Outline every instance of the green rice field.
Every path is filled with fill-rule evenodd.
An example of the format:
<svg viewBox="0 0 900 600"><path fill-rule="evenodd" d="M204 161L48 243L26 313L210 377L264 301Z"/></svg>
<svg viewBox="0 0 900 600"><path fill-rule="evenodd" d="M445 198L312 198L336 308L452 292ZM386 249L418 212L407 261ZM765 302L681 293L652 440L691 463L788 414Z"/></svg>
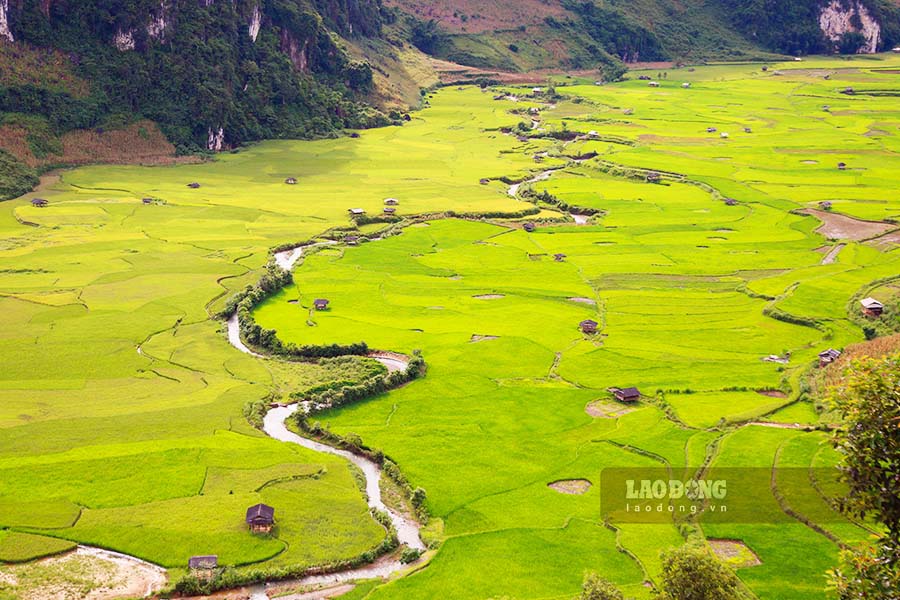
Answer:
<svg viewBox="0 0 900 600"><path fill-rule="evenodd" d="M568 599L577 593L585 571L597 571L636 598L649 598L659 581L660 553L692 536L742 541L761 563L737 570L747 589L761 599L827 598L825 572L836 563L840 542L862 539L865 528L836 517L811 527L812 517L768 523L634 523L617 521L600 503L600 473L605 467L801 467L833 465L836 460L804 382L820 351L863 340L858 298L871 295L887 305L885 321L896 320L900 271L900 102L868 90L900 92L900 55L846 60L811 58L798 63L714 65L671 71L656 89L635 77L611 86L558 77L558 100L527 99L529 89L449 87L432 94L410 123L333 140L266 142L207 163L164 167L94 166L47 177L41 190L0 206L0 561L17 562L64 551L75 541L130 554L183 574L189 556L212 553L231 567L315 565L357 556L381 543L387 532L371 517L350 467L341 459L272 440L250 425L242 412L248 402L275 401L325 382L363 380L372 370L370 358L295 364L243 354L229 345L217 315L230 297L258 279L273 247L316 239L337 227L377 239L384 225L353 226L346 210L357 207L378 216L385 198L396 197L402 222L384 239L320 249L297 264L293 282L254 309L255 321L295 344L355 343L406 354L420 348L429 367L426 377L387 394L315 416L337 434L355 434L396 461L412 485L426 490L430 533L441 540L423 568L380 585L359 587L355 598ZM259 501L276 506L279 525L270 537L247 533L243 510ZM635 406L606 415L589 407L616 405L606 388L637 386L644 396ZM547 484L576 479L592 483L584 494L563 494ZM558 202L599 211L584 225L558 209ZM823 510L803 504L803 490L781 491L801 515ZM460 218L533 209L532 194L541 213L524 218ZM509 194L509 183L551 172ZM315 297L332 301L328 311L309 310ZM582 334L580 321L596 320L598 333ZM770 488L760 498L782 514ZM50 201L43 209L30 204L37 195ZM507 134L521 122L523 137Z"/></svg>

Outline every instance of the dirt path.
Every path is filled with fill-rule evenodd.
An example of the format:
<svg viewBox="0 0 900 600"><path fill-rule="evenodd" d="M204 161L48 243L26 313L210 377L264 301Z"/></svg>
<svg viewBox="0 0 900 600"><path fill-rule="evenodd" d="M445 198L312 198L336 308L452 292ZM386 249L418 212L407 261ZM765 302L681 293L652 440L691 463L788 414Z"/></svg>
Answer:
<svg viewBox="0 0 900 600"><path fill-rule="evenodd" d="M838 255L843 249L847 245L842 243L836 245L830 249L822 259L820 263L822 265L832 264L836 259Z"/></svg>

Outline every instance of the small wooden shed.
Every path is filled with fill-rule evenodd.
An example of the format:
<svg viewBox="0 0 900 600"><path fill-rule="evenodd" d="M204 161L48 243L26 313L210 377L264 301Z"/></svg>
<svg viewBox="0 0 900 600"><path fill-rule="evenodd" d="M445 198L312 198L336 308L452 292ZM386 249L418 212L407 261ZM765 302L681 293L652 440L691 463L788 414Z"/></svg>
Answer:
<svg viewBox="0 0 900 600"><path fill-rule="evenodd" d="M660 183L661 179L660 173L653 171L648 171L646 175L646 181L649 183Z"/></svg>
<svg viewBox="0 0 900 600"><path fill-rule="evenodd" d="M285 184L292 185L296 185L298 181L295 177L289 177L285 179Z"/></svg>
<svg viewBox="0 0 900 600"><path fill-rule="evenodd" d="M631 403L640 400L641 394L637 387L628 387L626 388L610 388L609 390L619 402Z"/></svg>
<svg viewBox="0 0 900 600"><path fill-rule="evenodd" d="M190 557L188 564L189 570L193 572L196 575L200 575L211 576L211 572L218 568L218 559L217 555L198 555Z"/></svg>
<svg viewBox="0 0 900 600"><path fill-rule="evenodd" d="M554 260L557 262L564 262L567 257L567 255L562 253L558 253L554 255Z"/></svg>
<svg viewBox="0 0 900 600"><path fill-rule="evenodd" d="M345 243L350 246L358 246L359 244L359 237L357 236L346 236L344 239Z"/></svg>
<svg viewBox="0 0 900 600"><path fill-rule="evenodd" d="M388 206L396 206L399 204L399 200L395 198L387 198L384 200L384 204Z"/></svg>
<svg viewBox="0 0 900 600"><path fill-rule="evenodd" d="M707 133L713 133L717 132L717 128L715 127L709 127L706 129Z"/></svg>
<svg viewBox="0 0 900 600"><path fill-rule="evenodd" d="M730 197L724 199L724 203L728 206L736 206L739 202L735 199Z"/></svg>
<svg viewBox="0 0 900 600"><path fill-rule="evenodd" d="M490 182L490 180L486 178L481 178L478 182L482 185L488 185Z"/></svg>
<svg viewBox="0 0 900 600"><path fill-rule="evenodd" d="M391 216L395 214L396 212L396 208L391 206L387 206L383 208L383 212L385 215L389 215Z"/></svg>
<svg viewBox="0 0 900 600"><path fill-rule="evenodd" d="M818 205L821 210L830 211L832 208L832 202L830 201L822 201L818 203Z"/></svg>
<svg viewBox="0 0 900 600"><path fill-rule="evenodd" d="M528 222L523 225L523 229L527 232L533 232L535 229L535 224L531 222Z"/></svg>
<svg viewBox="0 0 900 600"><path fill-rule="evenodd" d="M151 197L145 197L143 198L142 199L142 203L146 205L152 204L154 199Z"/></svg>
<svg viewBox="0 0 900 600"><path fill-rule="evenodd" d="M354 217L361 216L365 215L365 210L361 208L351 208L347 210L349 211L350 215Z"/></svg>
<svg viewBox="0 0 900 600"><path fill-rule="evenodd" d="M824 367L834 362L841 356L841 352L835 349L830 349L823 351L818 354L819 362L819 367Z"/></svg>
<svg viewBox="0 0 900 600"><path fill-rule="evenodd" d="M860 303L862 307L863 314L867 316L876 318L882 315L884 307L881 302L873 298L868 297L861 300Z"/></svg>
<svg viewBox="0 0 900 600"><path fill-rule="evenodd" d="M846 170L847 166L847 164L843 162L839 162L836 167L840 170Z"/></svg>
<svg viewBox="0 0 900 600"><path fill-rule="evenodd" d="M32 206L40 208L44 207L48 205L48 201L46 199L40 198L34 198L30 201L32 205Z"/></svg>
<svg viewBox="0 0 900 600"><path fill-rule="evenodd" d="M320 311L327 310L330 302L329 299L319 298L314 300L314 306L315 310Z"/></svg>
<svg viewBox="0 0 900 600"><path fill-rule="evenodd" d="M261 503L253 506L247 509L245 521L252 532L259 533L269 533L274 525L274 508L270 506Z"/></svg>
<svg viewBox="0 0 900 600"><path fill-rule="evenodd" d="M591 319L580 321L579 326L582 332L586 334L595 334L597 331L598 323Z"/></svg>
<svg viewBox="0 0 900 600"><path fill-rule="evenodd" d="M193 189L197 189L201 187L199 182L192 182L186 185L190 188Z"/></svg>

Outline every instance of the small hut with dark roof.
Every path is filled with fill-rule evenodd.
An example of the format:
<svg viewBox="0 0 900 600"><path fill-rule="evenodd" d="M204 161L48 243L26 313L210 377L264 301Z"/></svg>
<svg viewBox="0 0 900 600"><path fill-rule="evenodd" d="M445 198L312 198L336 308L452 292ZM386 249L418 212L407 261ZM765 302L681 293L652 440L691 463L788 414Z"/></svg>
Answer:
<svg viewBox="0 0 900 600"><path fill-rule="evenodd" d="M199 182L192 182L186 185L190 188L193 189L197 189L201 187Z"/></svg>
<svg viewBox="0 0 900 600"><path fill-rule="evenodd" d="M285 179L285 184L292 185L296 185L298 181L295 177L289 177Z"/></svg>
<svg viewBox="0 0 900 600"><path fill-rule="evenodd" d="M619 401L629 403L639 401L641 394L637 387L629 387L627 388L610 388L609 390L615 397Z"/></svg>
<svg viewBox="0 0 900 600"><path fill-rule="evenodd" d="M387 198L384 200L384 204L390 206L395 206L399 204L399 200L395 198Z"/></svg>
<svg viewBox="0 0 900 600"><path fill-rule="evenodd" d="M597 331L598 323L590 318L579 323L579 326L582 332L586 334L595 334Z"/></svg>
<svg viewBox="0 0 900 600"><path fill-rule="evenodd" d="M824 367L834 362L841 356L841 352L835 349L828 349L818 354L819 362L819 367Z"/></svg>
<svg viewBox="0 0 900 600"><path fill-rule="evenodd" d="M266 533L270 532L274 524L274 508L264 504L257 504L247 509L245 521L252 532L258 532Z"/></svg>
<svg viewBox="0 0 900 600"><path fill-rule="evenodd" d="M646 175L646 181L649 183L660 183L661 179L660 173L653 171L648 171Z"/></svg>
<svg viewBox="0 0 900 600"><path fill-rule="evenodd" d="M358 246L359 242L359 237L357 236L347 236L343 239L347 245L354 246Z"/></svg>
<svg viewBox="0 0 900 600"><path fill-rule="evenodd" d="M533 222L528 222L523 225L523 229L527 232L532 232L535 230L535 226Z"/></svg>
<svg viewBox="0 0 900 600"><path fill-rule="evenodd" d="M34 198L30 201L32 205L32 206L40 208L48 205L48 201L46 199L40 198Z"/></svg>
<svg viewBox="0 0 900 600"><path fill-rule="evenodd" d="M736 206L738 203L736 199L732 198L726 198L725 197L724 202L727 206Z"/></svg>
<svg viewBox="0 0 900 600"><path fill-rule="evenodd" d="M365 215L365 210L361 208L351 208L347 210L349 212L351 216L356 217Z"/></svg>
<svg viewBox="0 0 900 600"><path fill-rule="evenodd" d="M481 178L479 182L482 185L488 185L490 182L490 180L486 178Z"/></svg>
<svg viewBox="0 0 900 600"><path fill-rule="evenodd" d="M142 199L142 203L145 204L152 204L154 199L151 197L145 197L143 198Z"/></svg>
<svg viewBox="0 0 900 600"><path fill-rule="evenodd" d="M394 215L396 212L396 208L391 206L387 206L383 208L383 213L390 216Z"/></svg>
<svg viewBox="0 0 900 600"><path fill-rule="evenodd" d="M198 555L190 557L188 564L189 570L194 572L194 575L208 578L212 576L212 572L218 568L218 559L217 555Z"/></svg>
<svg viewBox="0 0 900 600"><path fill-rule="evenodd" d="M822 201L818 203L820 210L830 211L832 208L832 202L830 201Z"/></svg>
<svg viewBox="0 0 900 600"><path fill-rule="evenodd" d="M847 166L847 164L843 162L839 162L836 167L840 170L846 170Z"/></svg>
<svg viewBox="0 0 900 600"><path fill-rule="evenodd" d="M315 310L320 311L327 310L330 302L329 299L319 298L314 300L314 304Z"/></svg>
<svg viewBox="0 0 900 600"><path fill-rule="evenodd" d="M558 253L554 255L554 260L557 262L562 262L566 259L567 255L562 253Z"/></svg>

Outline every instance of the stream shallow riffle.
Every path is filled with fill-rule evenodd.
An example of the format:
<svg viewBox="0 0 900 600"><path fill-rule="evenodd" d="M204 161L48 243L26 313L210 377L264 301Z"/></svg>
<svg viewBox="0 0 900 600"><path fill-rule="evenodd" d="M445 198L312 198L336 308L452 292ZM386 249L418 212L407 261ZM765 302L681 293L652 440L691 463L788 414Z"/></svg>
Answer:
<svg viewBox="0 0 900 600"><path fill-rule="evenodd" d="M285 421L300 409L297 403L287 406L269 409L264 418L264 432L273 439L287 443L293 443L314 451L334 455L349 461L359 468L364 475L367 506L386 513L395 529L400 543L419 550L425 550L425 544L421 541L419 524L396 512L383 503L380 486L382 470L379 464L367 458L304 437L289 430ZM282 583L290 585L327 585L363 579L386 578L411 566L398 560L383 557L372 564L324 575L313 575ZM241 341L238 319L236 313L227 320L228 340L239 351L262 358L266 358L254 352ZM306 246L275 253L276 264L289 271L301 256ZM382 363L391 371L404 370L408 363L399 355L384 352L383 356L375 353L372 358ZM267 587L263 584L251 588L251 600L268 600Z"/></svg>

